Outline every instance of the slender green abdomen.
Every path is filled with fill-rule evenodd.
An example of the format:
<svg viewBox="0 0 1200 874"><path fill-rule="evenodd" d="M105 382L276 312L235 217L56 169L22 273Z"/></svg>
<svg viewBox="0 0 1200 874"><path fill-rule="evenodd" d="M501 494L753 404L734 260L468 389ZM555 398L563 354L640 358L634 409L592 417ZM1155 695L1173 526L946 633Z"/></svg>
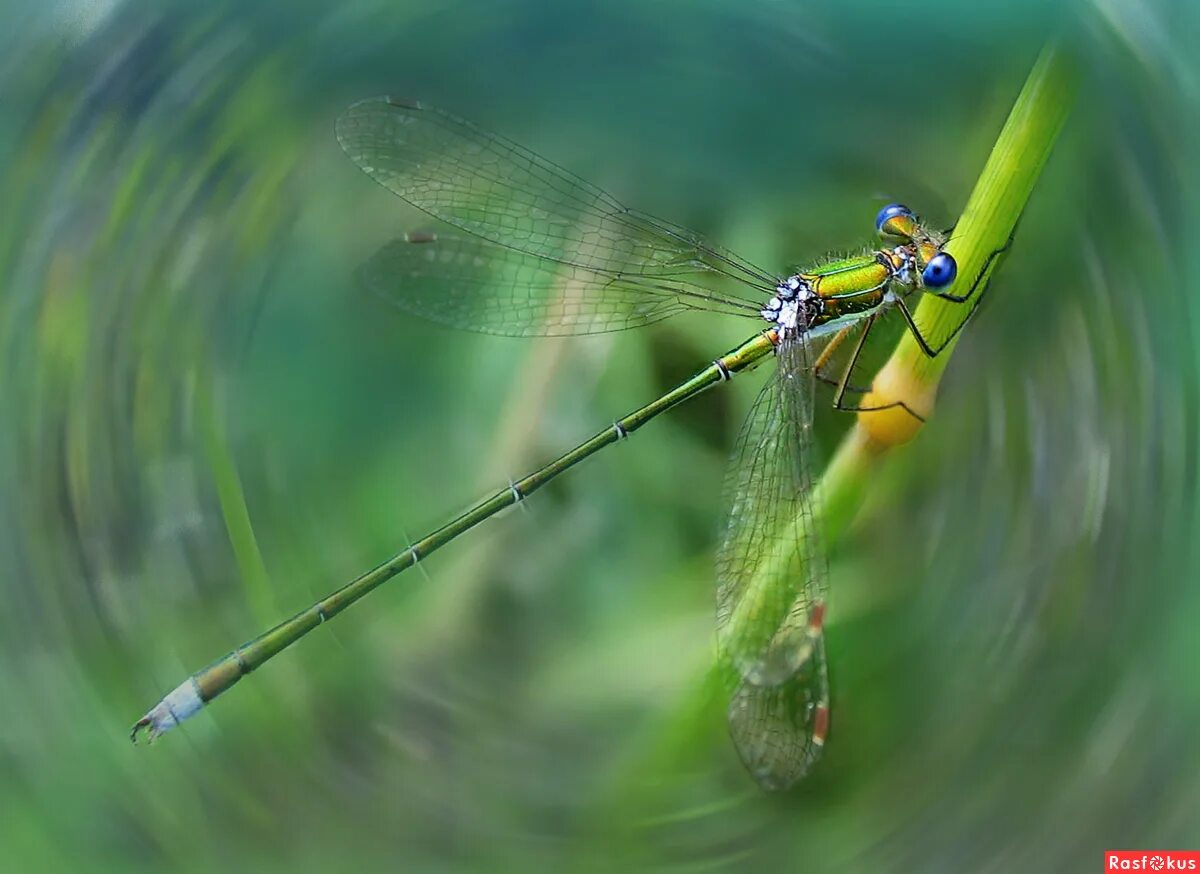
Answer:
<svg viewBox="0 0 1200 874"><path fill-rule="evenodd" d="M498 512L524 498L555 477L601 449L630 434L655 417L717 383L730 379L732 375L751 367L772 352L778 336L772 329L756 335L656 400L636 410L547 465L486 498L455 519L420 540L402 552L191 676L137 722L130 737L136 738L138 731L148 728L151 738L180 723L244 676L395 575Z"/></svg>

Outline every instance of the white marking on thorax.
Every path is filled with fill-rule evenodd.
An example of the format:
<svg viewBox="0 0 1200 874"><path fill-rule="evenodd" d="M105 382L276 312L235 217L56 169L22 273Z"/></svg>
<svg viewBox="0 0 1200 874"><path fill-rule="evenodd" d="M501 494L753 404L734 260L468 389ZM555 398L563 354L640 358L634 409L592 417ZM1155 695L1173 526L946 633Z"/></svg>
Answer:
<svg viewBox="0 0 1200 874"><path fill-rule="evenodd" d="M790 330L796 328L798 320L798 316L800 303L797 299L783 303L774 321L781 327Z"/></svg>
<svg viewBox="0 0 1200 874"><path fill-rule="evenodd" d="M787 331L795 330L799 321L799 316L803 303L813 297L814 293L809 284L797 275L791 275L776 286L776 293L759 313L763 319L774 324Z"/></svg>
<svg viewBox="0 0 1200 874"><path fill-rule="evenodd" d="M914 260L910 253L902 246L897 246L893 251L899 258L901 262L901 267L897 269L893 269L893 276L901 283L907 285L911 282L910 272L914 266Z"/></svg>

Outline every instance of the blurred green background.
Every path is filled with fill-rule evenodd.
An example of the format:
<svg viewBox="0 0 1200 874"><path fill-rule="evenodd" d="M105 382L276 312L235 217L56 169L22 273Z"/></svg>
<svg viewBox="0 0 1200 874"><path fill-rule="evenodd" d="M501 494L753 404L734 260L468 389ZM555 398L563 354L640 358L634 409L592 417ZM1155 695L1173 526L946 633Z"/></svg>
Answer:
<svg viewBox="0 0 1200 874"><path fill-rule="evenodd" d="M1196 227L1200 17L1193 2L632 2L106 2L9 0L0 16L0 869L13 871L646 870L1098 871L1104 848L1200 847L1200 599L1195 510L1197 467ZM876 209L899 199L942 226L953 222L1043 41L1056 32L1080 65L1079 102L1032 199L1014 249L952 361L935 416L915 443L885 460L866 506L834 550L829 634L834 720L824 760L793 793L763 796L742 771L703 681L712 657L712 586L725 457L766 369L690 403L423 563L430 579L408 572L150 748L129 746L129 724L188 673L396 551L481 495L553 457L742 340L746 325L691 315L641 331L566 341L497 339L421 324L356 289L351 273L378 246L422 220L345 161L332 135L333 118L352 100L385 92L420 97L512 137L639 207L693 227L780 273L868 243ZM829 411L817 423L826 457L850 418Z"/></svg>

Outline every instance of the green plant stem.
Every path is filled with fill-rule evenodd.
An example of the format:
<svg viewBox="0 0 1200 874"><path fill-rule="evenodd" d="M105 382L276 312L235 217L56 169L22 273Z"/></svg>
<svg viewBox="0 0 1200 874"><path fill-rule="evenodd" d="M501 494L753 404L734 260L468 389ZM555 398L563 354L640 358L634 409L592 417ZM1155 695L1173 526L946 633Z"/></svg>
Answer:
<svg viewBox="0 0 1200 874"><path fill-rule="evenodd" d="M915 312L917 323L934 346L948 343L935 359L927 356L907 331L873 383L873 394L886 400L903 400L914 408L929 412L940 380L965 323L1001 258L988 258L1006 247L1073 103L1074 77L1071 62L1052 44L1042 51L1015 103L946 248L959 264L959 281L949 290L961 293L980 277L971 300L959 304L926 295ZM835 542L849 525L869 487L874 466L882 453L909 440L921 424L901 408L882 412L861 413L818 482L812 502L828 543ZM698 700L713 701L713 689L728 688L738 681L730 666L719 660L691 687L698 691L681 702L679 712L668 712L640 755L631 757L624 779L613 782L617 797L628 797L628 786L641 784L643 773L678 755L677 739L686 732L680 722L697 714ZM768 586L792 588L795 581L779 577L765 581ZM786 526L779 536L795 536L796 526ZM836 622L836 602L830 616Z"/></svg>
<svg viewBox="0 0 1200 874"><path fill-rule="evenodd" d="M1073 103L1074 77L1071 63L1053 44L1042 51L1016 101L946 247L958 263L961 277L956 287L961 291L964 278L975 278L986 268L989 257L1007 246ZM897 363L911 369L915 380L923 385L936 385L947 365L961 329L975 302L955 303L926 295L915 312L917 323L935 346L953 334L946 349L934 359L924 355L910 333L905 334L892 357ZM974 294L982 294L989 277L985 276Z"/></svg>
<svg viewBox="0 0 1200 874"><path fill-rule="evenodd" d="M1074 91L1073 64L1055 45L1043 49L1013 107L946 247L958 265L958 279L948 291L961 294L976 286L966 302L953 302L925 294L914 314L916 323L934 349L946 345L936 357L926 355L909 331L903 335L889 360L878 373L865 406L881 407L900 400L926 417L932 412L937 387L961 335L961 328L974 310L1013 239L1017 223L1070 110ZM857 426L866 430L873 453L909 441L919 429L920 423L899 407L881 412L859 414Z"/></svg>

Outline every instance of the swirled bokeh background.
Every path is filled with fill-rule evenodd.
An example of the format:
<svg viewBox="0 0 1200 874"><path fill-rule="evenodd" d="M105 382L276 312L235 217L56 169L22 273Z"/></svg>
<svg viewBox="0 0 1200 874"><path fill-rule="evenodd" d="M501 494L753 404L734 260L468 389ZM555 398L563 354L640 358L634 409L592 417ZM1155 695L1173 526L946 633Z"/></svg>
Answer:
<svg viewBox="0 0 1200 874"><path fill-rule="evenodd" d="M1198 17L1193 2L656 2L177 2L8 0L0 17L0 868L10 871L648 870L1097 871L1106 847L1200 847L1200 588L1197 584L1197 256ZM916 442L886 459L853 526L835 547L830 629L835 721L824 761L795 792L766 797L744 775L702 683L712 655L712 567L725 459L761 373L696 400L424 563L428 579L408 572L148 749L128 744L131 721L188 673L393 552L488 490L554 456L741 340L745 326L691 316L638 332L568 341L492 339L423 324L356 290L354 266L416 219L342 157L332 120L352 100L384 92L418 96L508 134L644 209L673 218L781 271L868 241L876 208L898 198L940 223L953 222L1041 45L1056 33L1079 63L1079 101L1025 214L1015 246L952 361L935 416ZM826 455L848 422L830 411L818 423Z"/></svg>

